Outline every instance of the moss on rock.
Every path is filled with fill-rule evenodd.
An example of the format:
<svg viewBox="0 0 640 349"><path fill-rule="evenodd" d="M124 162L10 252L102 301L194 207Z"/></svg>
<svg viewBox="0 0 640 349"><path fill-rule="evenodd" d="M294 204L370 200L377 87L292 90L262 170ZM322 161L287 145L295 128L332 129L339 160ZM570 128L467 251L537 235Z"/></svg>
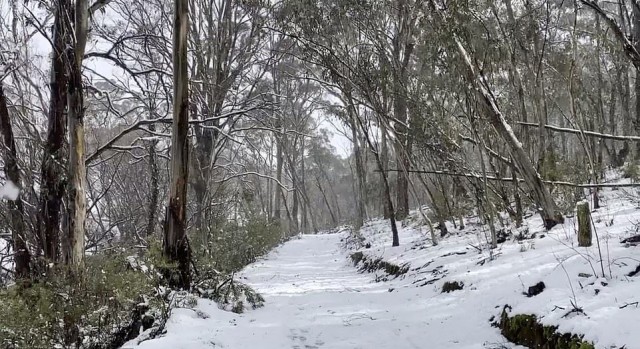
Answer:
<svg viewBox="0 0 640 349"><path fill-rule="evenodd" d="M536 315L526 314L517 314L510 317L507 311L511 307L505 306L501 315L500 320L497 324L500 329L503 336L513 343L537 349L596 349L592 343L582 340L583 336L569 333L561 333L557 332L557 326L546 326L539 323Z"/></svg>

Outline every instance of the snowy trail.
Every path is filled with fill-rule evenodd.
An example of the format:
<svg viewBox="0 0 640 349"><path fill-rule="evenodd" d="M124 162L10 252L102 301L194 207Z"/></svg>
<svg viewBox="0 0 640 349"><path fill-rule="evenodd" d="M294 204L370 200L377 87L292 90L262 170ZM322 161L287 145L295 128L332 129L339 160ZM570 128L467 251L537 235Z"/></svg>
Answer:
<svg viewBox="0 0 640 349"><path fill-rule="evenodd" d="M168 336L141 343L137 348L262 348L266 349L375 348L487 348L487 343L505 343L497 330L490 327L486 312L474 311L474 305L459 297L427 292L425 288L410 287L410 281L373 282L374 274L359 274L349 262L340 246L341 233L324 235L303 235L300 239L292 240L270 254L268 258L247 267L241 275L246 282L258 290L266 299L265 307L238 315L219 310L213 301L199 300L198 311L177 308L167 325Z"/></svg>

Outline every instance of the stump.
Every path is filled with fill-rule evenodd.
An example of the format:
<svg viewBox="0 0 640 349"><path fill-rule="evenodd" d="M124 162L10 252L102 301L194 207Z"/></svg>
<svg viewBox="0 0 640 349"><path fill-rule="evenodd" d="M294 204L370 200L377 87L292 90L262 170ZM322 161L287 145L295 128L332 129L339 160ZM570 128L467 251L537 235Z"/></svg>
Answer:
<svg viewBox="0 0 640 349"><path fill-rule="evenodd" d="M577 204L578 231L578 245L581 247L588 247L592 245L591 215L588 202L584 201Z"/></svg>

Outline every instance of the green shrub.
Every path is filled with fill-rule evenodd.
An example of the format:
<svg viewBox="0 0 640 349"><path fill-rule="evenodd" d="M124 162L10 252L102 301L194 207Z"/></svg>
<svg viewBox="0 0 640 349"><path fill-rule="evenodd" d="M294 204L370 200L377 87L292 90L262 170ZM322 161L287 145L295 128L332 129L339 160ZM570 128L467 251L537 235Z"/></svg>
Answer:
<svg viewBox="0 0 640 349"><path fill-rule="evenodd" d="M199 269L208 270L212 269L225 273L232 273L238 271L272 249L284 240L280 225L261 217L252 217L242 223L231 221L221 225L221 228L211 228L211 236L195 235L192 240L193 256Z"/></svg>
<svg viewBox="0 0 640 349"><path fill-rule="evenodd" d="M159 309L163 299L154 296L157 279L150 270L134 257L128 257L127 251L122 250L87 257L83 274L71 273L67 268L57 267L49 271L45 277L27 288L21 288L14 286L0 292L0 348L20 348L47 349L55 347L63 347L71 343L82 343L83 348L104 348L111 347L116 343L121 343L139 331L142 315L150 309Z"/></svg>
<svg viewBox="0 0 640 349"><path fill-rule="evenodd" d="M502 335L512 343L522 345L531 348L579 349L594 349L595 347L592 343L584 340L582 335L558 332L557 326L547 326L540 324L536 316L528 314L517 314L510 316L506 310L511 308L507 305L501 314L500 319L496 324L501 330Z"/></svg>

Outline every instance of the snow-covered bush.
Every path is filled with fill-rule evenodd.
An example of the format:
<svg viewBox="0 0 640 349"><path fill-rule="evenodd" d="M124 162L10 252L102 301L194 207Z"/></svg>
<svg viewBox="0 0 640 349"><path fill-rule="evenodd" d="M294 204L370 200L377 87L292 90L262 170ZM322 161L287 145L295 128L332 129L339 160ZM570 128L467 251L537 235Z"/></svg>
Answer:
<svg viewBox="0 0 640 349"><path fill-rule="evenodd" d="M234 279L232 275L226 275L213 270L208 270L207 272L198 277L193 286L195 293L204 298L207 298L215 301L221 309L237 313L241 313L248 307L255 309L263 306L264 302L263 297L250 287Z"/></svg>

